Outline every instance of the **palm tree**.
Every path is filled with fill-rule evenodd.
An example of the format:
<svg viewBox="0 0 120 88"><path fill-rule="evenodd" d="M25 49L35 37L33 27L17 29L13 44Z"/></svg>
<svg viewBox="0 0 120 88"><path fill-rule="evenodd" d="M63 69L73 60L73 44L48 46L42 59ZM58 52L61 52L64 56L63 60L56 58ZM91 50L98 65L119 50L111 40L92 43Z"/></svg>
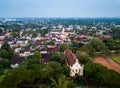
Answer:
<svg viewBox="0 0 120 88"><path fill-rule="evenodd" d="M66 75L60 75L57 81L55 79L51 79L52 83L55 87L56 88L67 88L67 80L65 76Z"/></svg>

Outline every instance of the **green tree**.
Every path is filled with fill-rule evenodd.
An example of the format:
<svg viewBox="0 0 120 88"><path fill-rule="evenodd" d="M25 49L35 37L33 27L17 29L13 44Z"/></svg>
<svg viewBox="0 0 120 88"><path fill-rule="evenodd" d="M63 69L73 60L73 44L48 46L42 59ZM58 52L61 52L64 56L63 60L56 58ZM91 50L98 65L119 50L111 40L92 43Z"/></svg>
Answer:
<svg viewBox="0 0 120 88"><path fill-rule="evenodd" d="M33 55L34 59L35 58L41 59L42 56L40 52L39 51L35 51Z"/></svg>
<svg viewBox="0 0 120 88"><path fill-rule="evenodd" d="M5 69L9 69L10 67L10 63L8 59L0 59L0 75L3 74Z"/></svg>
<svg viewBox="0 0 120 88"><path fill-rule="evenodd" d="M107 47L111 50L115 50L116 44L115 40L111 39L106 39L108 40L103 40L103 42L104 42L106 46L109 46Z"/></svg>
<svg viewBox="0 0 120 88"><path fill-rule="evenodd" d="M74 81L76 79L71 79L69 80L68 81L68 88L75 88L77 86Z"/></svg>
<svg viewBox="0 0 120 88"><path fill-rule="evenodd" d="M50 45L55 45L54 41L50 41Z"/></svg>
<svg viewBox="0 0 120 88"><path fill-rule="evenodd" d="M63 50L65 50L70 47L66 44L61 44L60 47L60 51L63 52L65 51Z"/></svg>
<svg viewBox="0 0 120 88"><path fill-rule="evenodd" d="M91 84L91 86L100 87L112 88L116 87L114 88L119 88L120 86L120 80L119 82L120 78L120 74L112 70L110 70L103 66L99 64L95 63L87 63L84 68L84 77L85 75Z"/></svg>
<svg viewBox="0 0 120 88"><path fill-rule="evenodd" d="M76 55L80 63L85 64L90 60L91 60L91 58L86 52L82 51L78 51L77 50Z"/></svg>
<svg viewBox="0 0 120 88"><path fill-rule="evenodd" d="M62 68L60 63L53 61L50 62L49 61L45 68L45 75L47 79L51 79L52 78L57 79L55 78L59 77L59 75L63 72L61 70Z"/></svg>
<svg viewBox="0 0 120 88"><path fill-rule="evenodd" d="M18 84L22 83L23 82L27 82L33 84L34 80L35 80L35 76L33 71L29 69L23 68L15 68L17 69L13 69L7 74L2 82L2 84L1 88L17 88Z"/></svg>
<svg viewBox="0 0 120 88"><path fill-rule="evenodd" d="M10 45L6 42L2 45L1 49L3 50L10 51L11 50Z"/></svg>
<svg viewBox="0 0 120 88"><path fill-rule="evenodd" d="M61 54L57 52L52 52L51 55L51 59L52 61L56 61L61 63L62 59L61 58Z"/></svg>
<svg viewBox="0 0 120 88"><path fill-rule="evenodd" d="M102 42L103 41L98 38L93 38L87 45L88 48L91 54L93 54L91 53L95 51L95 53L99 52L101 54L105 55L109 53L108 47Z"/></svg>
<svg viewBox="0 0 120 88"><path fill-rule="evenodd" d="M66 65L62 65L62 70L61 68L62 74L63 74L67 77L70 77L70 67L69 67Z"/></svg>
<svg viewBox="0 0 120 88"><path fill-rule="evenodd" d="M61 57L61 63L62 65L66 65L66 55L65 57L64 53L60 53Z"/></svg>
<svg viewBox="0 0 120 88"><path fill-rule="evenodd" d="M55 88L67 88L67 83L68 85L66 77L64 76L66 75L60 75L58 79L57 80L53 79L50 80L52 80L52 84L53 84Z"/></svg>
<svg viewBox="0 0 120 88"><path fill-rule="evenodd" d="M0 56L1 58L10 59L14 56L13 52L7 51L3 49L1 50L0 51Z"/></svg>

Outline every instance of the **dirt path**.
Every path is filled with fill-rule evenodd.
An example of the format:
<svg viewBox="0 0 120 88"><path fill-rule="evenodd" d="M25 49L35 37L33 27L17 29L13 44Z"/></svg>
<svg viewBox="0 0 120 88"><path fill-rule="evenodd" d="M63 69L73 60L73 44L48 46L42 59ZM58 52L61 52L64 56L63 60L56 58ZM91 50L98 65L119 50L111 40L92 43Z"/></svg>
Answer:
<svg viewBox="0 0 120 88"><path fill-rule="evenodd" d="M98 58L94 58L94 62L96 63L100 63L101 64L109 69L113 70L119 73L120 73L120 64L117 63L110 59L103 58L101 57L96 57Z"/></svg>

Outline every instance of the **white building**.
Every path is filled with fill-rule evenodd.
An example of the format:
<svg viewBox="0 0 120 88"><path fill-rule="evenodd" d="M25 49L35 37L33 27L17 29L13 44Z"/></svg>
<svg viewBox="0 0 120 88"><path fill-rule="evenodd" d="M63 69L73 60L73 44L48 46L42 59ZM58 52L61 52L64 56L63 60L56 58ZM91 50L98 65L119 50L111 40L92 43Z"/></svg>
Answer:
<svg viewBox="0 0 120 88"><path fill-rule="evenodd" d="M74 77L76 75L82 76L83 75L83 71L84 65L80 64L78 60L74 54L73 54L71 50L67 49L66 49L64 53L66 57L67 64L69 65L71 71L70 72L70 76Z"/></svg>

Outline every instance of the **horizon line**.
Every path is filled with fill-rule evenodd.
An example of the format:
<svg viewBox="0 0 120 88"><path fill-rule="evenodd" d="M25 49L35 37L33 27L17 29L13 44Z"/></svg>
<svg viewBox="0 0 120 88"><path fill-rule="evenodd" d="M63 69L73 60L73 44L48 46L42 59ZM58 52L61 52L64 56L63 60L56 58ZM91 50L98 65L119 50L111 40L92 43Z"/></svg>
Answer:
<svg viewBox="0 0 120 88"><path fill-rule="evenodd" d="M54 17L33 17L35 16L31 17L21 17L17 16L19 17L0 17L0 19L3 18L120 18L120 17L105 17L107 16L99 17L56 17L58 16Z"/></svg>

